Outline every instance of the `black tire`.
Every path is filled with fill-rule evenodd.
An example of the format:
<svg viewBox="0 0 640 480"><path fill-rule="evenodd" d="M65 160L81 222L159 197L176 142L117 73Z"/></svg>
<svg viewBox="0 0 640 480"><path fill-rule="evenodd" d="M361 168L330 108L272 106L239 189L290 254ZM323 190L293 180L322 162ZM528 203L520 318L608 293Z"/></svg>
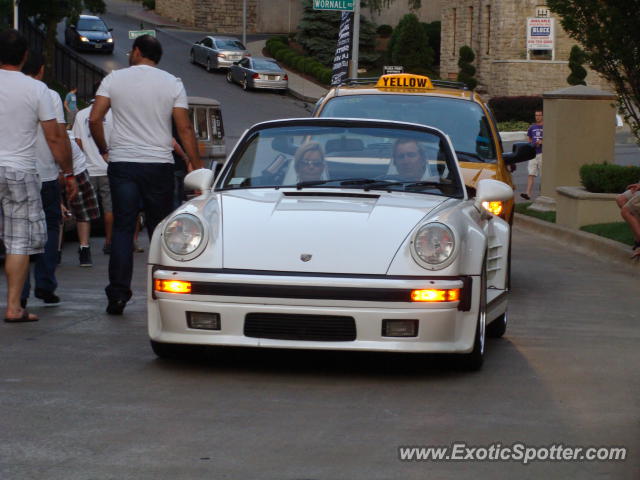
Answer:
<svg viewBox="0 0 640 480"><path fill-rule="evenodd" d="M193 50L191 50L190 53L190 63L192 64L196 64L195 58L195 54Z"/></svg>
<svg viewBox="0 0 640 480"><path fill-rule="evenodd" d="M487 337L494 338L500 338L506 333L507 325L507 314L506 312L492 322L486 327L486 333Z"/></svg>
<svg viewBox="0 0 640 480"><path fill-rule="evenodd" d="M486 297L486 287L487 283L486 276L486 256L482 266L480 292L480 297L477 322L473 348L471 352L462 356L461 361L461 365L465 370L472 371L477 371L481 369L483 364L486 342L486 308L487 304Z"/></svg>
<svg viewBox="0 0 640 480"><path fill-rule="evenodd" d="M206 67L207 72L213 72L214 69L213 68L211 65L211 61L210 58L207 58Z"/></svg>
<svg viewBox="0 0 640 480"><path fill-rule="evenodd" d="M232 74L231 70L228 70L226 75L226 79L228 83L233 83Z"/></svg>
<svg viewBox="0 0 640 480"><path fill-rule="evenodd" d="M150 340L151 347L154 353L160 358L174 358L178 357L183 350L182 345L167 343L163 343Z"/></svg>
<svg viewBox="0 0 640 480"><path fill-rule="evenodd" d="M245 76L242 82L242 86L243 90L248 91L250 90L248 83L248 81L246 75Z"/></svg>

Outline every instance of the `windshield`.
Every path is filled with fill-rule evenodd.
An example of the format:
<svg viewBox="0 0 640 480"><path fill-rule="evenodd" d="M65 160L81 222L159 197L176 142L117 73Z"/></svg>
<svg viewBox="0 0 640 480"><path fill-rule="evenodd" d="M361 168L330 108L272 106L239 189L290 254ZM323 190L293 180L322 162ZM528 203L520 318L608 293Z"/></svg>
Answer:
<svg viewBox="0 0 640 480"><path fill-rule="evenodd" d="M384 94L373 95L349 95L330 99L320 113L321 117L384 119L415 123L435 127L448 134L461 161L482 162L496 162L496 151L487 119L481 107L475 103L468 100L416 95Z"/></svg>
<svg viewBox="0 0 640 480"><path fill-rule="evenodd" d="M430 133L399 128L365 127L305 126L292 126L267 128L259 131L238 148L219 187L223 189L295 187L300 189L311 187L398 191L433 194L462 198L463 193L458 173L453 163L453 155L444 137Z"/></svg>
<svg viewBox="0 0 640 480"><path fill-rule="evenodd" d="M77 26L77 30L88 31L107 31L107 28L103 21L99 19L79 19Z"/></svg>
<svg viewBox="0 0 640 480"><path fill-rule="evenodd" d="M236 40L232 40L216 39L216 45L218 49L227 50L245 50L244 45L240 42Z"/></svg>
<svg viewBox="0 0 640 480"><path fill-rule="evenodd" d="M279 66L275 63L270 61L264 60L254 60L253 63L253 68L259 70L281 71L280 70Z"/></svg>

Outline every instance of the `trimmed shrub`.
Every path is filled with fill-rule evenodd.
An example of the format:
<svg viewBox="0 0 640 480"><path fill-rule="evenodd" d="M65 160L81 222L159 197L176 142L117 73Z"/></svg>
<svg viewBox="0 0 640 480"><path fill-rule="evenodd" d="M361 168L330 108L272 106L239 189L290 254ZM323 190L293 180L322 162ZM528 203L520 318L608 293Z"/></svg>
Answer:
<svg viewBox="0 0 640 480"><path fill-rule="evenodd" d="M471 64L475 59L475 54L470 46L465 45L460 48L458 66L460 70L457 77L457 81L462 82L468 86L472 91L479 84L475 78L476 68Z"/></svg>
<svg viewBox="0 0 640 480"><path fill-rule="evenodd" d="M421 26L425 32L427 36L429 45L434 53L434 64L439 66L440 62L441 38L441 21L435 21L430 23L421 23Z"/></svg>
<svg viewBox="0 0 640 480"><path fill-rule="evenodd" d="M285 57L289 51L288 49L280 49L273 53L272 52L272 56L277 60L286 63L284 59L285 59Z"/></svg>
<svg viewBox="0 0 640 480"><path fill-rule="evenodd" d="M582 65L586 62L587 58L586 54L578 45L574 45L570 51L569 62L569 67L571 72L567 79L568 84L573 86L578 85L586 85L586 81L587 71Z"/></svg>
<svg viewBox="0 0 640 480"><path fill-rule="evenodd" d="M583 165L580 169L580 176L582 185L590 192L595 193L623 193L628 185L639 182L640 176L640 167L630 166L624 166L604 163L602 164L595 164Z"/></svg>
<svg viewBox="0 0 640 480"><path fill-rule="evenodd" d="M497 122L522 121L531 124L535 122L535 110L542 110L543 104L543 99L539 96L516 96L510 97L505 96L501 97L494 97L489 100L488 104L494 115Z"/></svg>
<svg viewBox="0 0 640 480"><path fill-rule="evenodd" d="M281 60L288 65L292 65L291 64L294 58L299 55L294 51L289 49L287 49L282 55L283 59Z"/></svg>
<svg viewBox="0 0 640 480"><path fill-rule="evenodd" d="M386 38L390 37L393 31L393 29L390 25L384 24L381 25L376 28L376 33L382 38Z"/></svg>
<svg viewBox="0 0 640 480"><path fill-rule="evenodd" d="M318 80L324 84L328 85L331 83L332 75L332 69L326 68L324 70L318 78Z"/></svg>

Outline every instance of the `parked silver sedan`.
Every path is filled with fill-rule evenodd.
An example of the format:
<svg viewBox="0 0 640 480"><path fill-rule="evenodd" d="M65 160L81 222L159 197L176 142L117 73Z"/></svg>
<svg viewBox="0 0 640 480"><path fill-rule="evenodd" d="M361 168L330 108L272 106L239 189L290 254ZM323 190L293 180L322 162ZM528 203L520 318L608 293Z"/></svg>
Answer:
<svg viewBox="0 0 640 480"><path fill-rule="evenodd" d="M273 89L283 91L288 90L288 77L285 71L273 59L261 57L249 57L233 63L227 73L227 81L231 83L239 83L244 90L255 89Z"/></svg>
<svg viewBox="0 0 640 480"><path fill-rule="evenodd" d="M190 52L190 59L192 63L204 65L209 72L222 68L229 68L235 62L250 56L250 53L238 38L223 36L208 36L192 45Z"/></svg>

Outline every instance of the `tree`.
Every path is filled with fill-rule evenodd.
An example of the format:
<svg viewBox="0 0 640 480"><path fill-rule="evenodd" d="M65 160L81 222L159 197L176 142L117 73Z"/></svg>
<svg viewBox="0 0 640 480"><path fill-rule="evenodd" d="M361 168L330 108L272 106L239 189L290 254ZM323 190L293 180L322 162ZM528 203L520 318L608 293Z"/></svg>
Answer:
<svg viewBox="0 0 640 480"><path fill-rule="evenodd" d="M458 66L460 70L457 77L457 81L465 83L471 90L475 89L478 83L474 76L476 72L476 68L471 64L475 59L475 54L471 47L465 45L460 48Z"/></svg>
<svg viewBox="0 0 640 480"><path fill-rule="evenodd" d="M55 41L57 33L57 24L66 18L76 19L81 12L86 9L93 13L104 13L106 10L104 0L20 0L20 14L21 18L33 18L36 23L44 26L45 32L45 53L47 78L52 78L53 74L53 59L55 51Z"/></svg>
<svg viewBox="0 0 640 480"><path fill-rule="evenodd" d="M312 0L303 0L304 11L298 27L298 32L295 40L303 47L305 51L326 66L332 66L336 49L341 16L339 12L333 11L322 11L312 9ZM370 67L378 60L379 54L375 52L375 26L361 15L359 46L359 64L364 67Z"/></svg>
<svg viewBox="0 0 640 480"><path fill-rule="evenodd" d="M637 140L640 144L640 38L638 24L638 13L640 9L640 0L547 0L548 6L561 17L561 24L565 31L582 45L591 68L599 73L613 85L618 96L619 105Z"/></svg>
<svg viewBox="0 0 640 480"><path fill-rule="evenodd" d="M586 69L582 66L586 60L585 52L578 46L574 45L570 51L569 62L569 67L571 71L570 75L567 78L567 82L571 85L586 85L585 79L587 75Z"/></svg>
<svg viewBox="0 0 640 480"><path fill-rule="evenodd" d="M433 51L429 45L427 34L415 14L407 14L401 20L392 37L390 44L391 60L394 65L402 65L407 72L422 74L430 74L433 66L434 55Z"/></svg>

